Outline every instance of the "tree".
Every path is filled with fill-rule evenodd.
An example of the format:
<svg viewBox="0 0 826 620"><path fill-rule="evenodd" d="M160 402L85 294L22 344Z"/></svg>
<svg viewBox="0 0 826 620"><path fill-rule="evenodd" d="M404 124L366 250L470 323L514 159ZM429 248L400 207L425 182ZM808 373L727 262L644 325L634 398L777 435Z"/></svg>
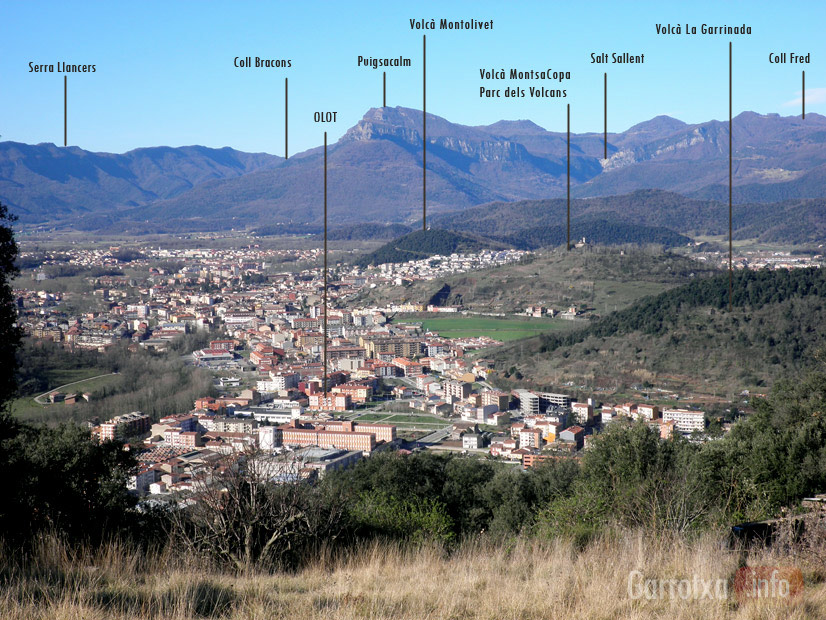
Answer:
<svg viewBox="0 0 826 620"><path fill-rule="evenodd" d="M135 499L128 492L126 483L135 466L134 454L124 450L120 442L97 442L85 428L74 424L65 424L55 428L21 425L16 436L9 441L9 479L0 513L0 531L9 543L25 543L27 538L42 531L59 532L74 540L99 542L107 536L127 532Z"/></svg>
<svg viewBox="0 0 826 620"><path fill-rule="evenodd" d="M4 478L13 480L15 475L24 469L16 446L12 445L19 431L19 425L8 411L8 404L15 391L16 352L20 339L20 333L16 323L16 315L10 281L18 273L14 263L18 253L11 226L14 219L5 206L0 203L0 471L4 472ZM1 528L5 511L0 507L0 526Z"/></svg>
<svg viewBox="0 0 826 620"><path fill-rule="evenodd" d="M314 486L301 479L301 464L250 449L244 452L227 455L214 469L193 472L193 493L172 510L173 530L178 540L193 553L206 555L211 560L239 571L293 567L304 561L317 546L333 544L341 533L345 508L342 498L325 486Z"/></svg>
<svg viewBox="0 0 826 620"><path fill-rule="evenodd" d="M575 480L568 478L573 494L553 498L539 520L549 529L570 533L577 537L590 531L597 531L607 523L636 527L682 531L699 527L705 523L714 506L714 497L709 495L696 476L690 475L690 466L698 448L683 440L663 441L642 422L630 426L615 424L595 438L593 445L582 458L580 477Z"/></svg>
<svg viewBox="0 0 826 620"><path fill-rule="evenodd" d="M0 411L2 411L13 396L16 389L15 377L16 359L16 351L20 341L21 334L17 323L17 315L11 282L18 273L15 263L18 253L18 248L14 238L12 224L16 218L9 212L7 207L0 203Z"/></svg>
<svg viewBox="0 0 826 620"><path fill-rule="evenodd" d="M14 546L24 545L33 540L43 530L60 532L76 540L97 540L126 526L128 511L134 503L126 488L126 480L134 465L134 456L122 449L122 445L109 442L99 443L91 437L87 429L72 425L65 425L55 429L20 424L9 412L8 405L16 393L17 351L22 340L10 281L18 274L15 264L18 250L11 225L15 219L4 205L0 204L0 471L5 482L3 499L0 503L0 536L6 544Z"/></svg>

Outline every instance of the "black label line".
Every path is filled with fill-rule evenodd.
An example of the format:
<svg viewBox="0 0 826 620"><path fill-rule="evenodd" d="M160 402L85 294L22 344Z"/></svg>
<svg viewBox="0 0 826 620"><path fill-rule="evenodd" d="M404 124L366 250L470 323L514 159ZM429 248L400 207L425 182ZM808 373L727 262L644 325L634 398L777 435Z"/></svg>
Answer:
<svg viewBox="0 0 826 620"><path fill-rule="evenodd" d="M571 248L570 225L570 207L571 203L570 188L570 104L567 104L567 154L566 158L567 168L567 249L569 252Z"/></svg>
<svg viewBox="0 0 826 620"><path fill-rule="evenodd" d="M426 118L426 35L423 35L423 169L422 192L422 209L423 231L427 231L426 216L426 147L427 141Z"/></svg>
<svg viewBox="0 0 826 620"><path fill-rule="evenodd" d="M729 311L732 311L733 285L733 220L732 216L733 174L733 146L732 123L732 42L729 42Z"/></svg>
<svg viewBox="0 0 826 620"><path fill-rule="evenodd" d="M604 159L608 160L607 147L607 134L608 136L607 127L608 115L607 111L608 105L608 99L607 90L608 86L607 71L604 75Z"/></svg>
<svg viewBox="0 0 826 620"><path fill-rule="evenodd" d="M383 74L383 100L382 107L386 107L386 71L384 71Z"/></svg>
<svg viewBox="0 0 826 620"><path fill-rule="evenodd" d="M328 396L328 389L327 364L328 360L327 339L328 289L328 260L327 227L328 223L327 200L327 132L324 132L324 173L323 196L324 235L323 246L323 329L322 333L323 339L323 387L325 406Z"/></svg>
<svg viewBox="0 0 826 620"><path fill-rule="evenodd" d="M288 78L285 77L284 89L285 105L285 160L288 159Z"/></svg>
<svg viewBox="0 0 826 620"><path fill-rule="evenodd" d="M67 75L64 74L64 147L68 146L67 145Z"/></svg>

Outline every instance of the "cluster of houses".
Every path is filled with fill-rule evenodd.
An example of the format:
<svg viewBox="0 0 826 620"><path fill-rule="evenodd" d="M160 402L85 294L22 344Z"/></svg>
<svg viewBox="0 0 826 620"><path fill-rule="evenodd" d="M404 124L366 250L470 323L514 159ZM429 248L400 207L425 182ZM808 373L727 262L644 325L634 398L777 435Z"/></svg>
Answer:
<svg viewBox="0 0 826 620"><path fill-rule="evenodd" d="M293 328L303 332L296 340L297 346L304 348L320 344L318 316L304 316L301 311L318 305L323 287L322 270L317 267L298 272L270 273L272 265L278 261L320 263L320 250L276 250L251 247L236 249L146 249L129 264L131 270L145 269L146 278L122 275L86 276L86 284L93 292L91 301L85 292L52 291L42 265L30 273L42 290L15 289L21 328L34 338L51 340L69 347L101 350L124 341L149 349L164 350L172 340L187 332L223 328L230 332L240 329L257 329L294 318L301 319ZM344 268L329 290L332 303L351 299L362 290L442 277L449 274L496 266L520 260L527 252L513 250L452 255L365 270L355 267ZM113 247L107 250L74 248L44 259L43 265L67 265L117 272L122 265L115 257L121 248ZM420 304L390 304L385 312L424 311L428 308ZM207 352L199 361L215 364L232 362L226 354ZM64 310L65 303L79 301L89 310L72 316ZM374 311L364 310L355 319L355 326L371 325ZM327 334L334 336L345 318L330 315ZM431 311L454 312L458 309L432 306ZM171 265L175 268L158 267L159 262Z"/></svg>
<svg viewBox="0 0 826 620"><path fill-rule="evenodd" d="M509 251L442 257L362 271L354 267L341 270L329 289L330 308L325 314L322 304L323 279L320 268L272 274L267 264L291 252L290 259L320 262L318 250L263 250L253 247L244 249L148 250L150 258L181 262L168 270L142 258L134 264L147 268L146 279L111 274L88 279L97 308L68 317L61 304L70 294L18 290L19 322L32 337L53 341L71 348L102 350L122 342L132 350L164 351L174 339L195 332L214 334L206 346L191 353L191 363L214 372L219 390L196 400L192 411L155 419L136 411L93 425L91 431L102 441L123 439L136 454L141 467L132 483L136 492L151 495L190 490L244 454L267 461L261 470L276 478L288 475L315 476L331 468L345 467L375 452L403 446L395 425L359 421L359 411L379 399L395 398L413 414L435 416L452 430L434 440L444 448L478 452L532 466L546 459L583 450L597 430L620 419L642 419L666 439L675 433L691 433L705 429L704 412L643 405L598 406L594 401L576 402L569 395L519 390L500 392L486 383L492 363L468 356L467 351L496 343L487 337L448 339L414 325L393 323L391 314L400 311L458 311L415 304L398 304L387 308L355 307L349 301L366 288L423 279L520 260L525 252ZM82 254L83 265L111 265L111 253ZM554 311L536 305L526 311L533 316L547 316ZM582 313L573 306L559 315L576 320Z"/></svg>
<svg viewBox="0 0 826 620"><path fill-rule="evenodd" d="M748 251L735 253L732 260L733 267L737 269L789 269L819 267L824 266L824 257L823 253L811 254L793 254L788 251L752 250ZM717 264L724 268L728 268L728 253L718 252L700 252L695 255L696 259L704 263Z"/></svg>
<svg viewBox="0 0 826 620"><path fill-rule="evenodd" d="M127 448L135 453L139 466L131 482L131 488L141 495L192 491L199 477L212 476L228 465L237 466L244 459L267 457L282 463L288 462L298 466L295 473L303 476L320 475L329 469L347 466L375 452L400 447L395 426L336 419L326 416L303 416L300 408L277 417L255 415L255 406L238 410L234 416L222 415L227 409L215 407L215 399L200 399L192 413L165 416L154 424L148 415L138 412L118 416L91 428L92 433L101 441L113 440L128 441ZM208 404L212 409L198 407Z"/></svg>
<svg viewBox="0 0 826 620"><path fill-rule="evenodd" d="M573 402L569 395L515 389L511 397L518 403L519 421L511 422L508 435L491 436L489 450L491 455L520 461L527 466L534 465L545 457L542 452L560 452L573 453L586 447L594 434L608 425L621 421L643 421L663 439L669 439L676 434L690 436L697 432L702 433L706 427L705 411L679 408L664 408L651 404L596 405L592 399L585 402ZM463 444L464 449L477 449L483 447L486 437L477 430Z"/></svg>

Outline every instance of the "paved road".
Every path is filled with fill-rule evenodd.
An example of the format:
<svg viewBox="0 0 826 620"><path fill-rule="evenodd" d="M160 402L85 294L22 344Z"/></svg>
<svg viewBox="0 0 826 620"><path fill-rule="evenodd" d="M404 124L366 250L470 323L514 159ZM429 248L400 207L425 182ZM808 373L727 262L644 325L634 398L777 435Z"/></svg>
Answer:
<svg viewBox="0 0 826 620"><path fill-rule="evenodd" d="M452 425L439 430L434 431L416 441L420 443L432 444L437 443L443 440L450 435L452 430Z"/></svg>
<svg viewBox="0 0 826 620"><path fill-rule="evenodd" d="M59 386L32 398L36 403L42 405L48 404L43 402L40 399L56 391L60 391L64 388L81 383L83 383L95 379L103 377L116 375L120 373L114 372L116 373L108 373L92 377Z"/></svg>

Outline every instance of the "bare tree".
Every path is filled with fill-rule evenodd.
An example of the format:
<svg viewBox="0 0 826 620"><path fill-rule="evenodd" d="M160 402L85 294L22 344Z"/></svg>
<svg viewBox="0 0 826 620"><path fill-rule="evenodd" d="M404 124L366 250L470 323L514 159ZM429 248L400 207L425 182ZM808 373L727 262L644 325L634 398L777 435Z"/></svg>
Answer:
<svg viewBox="0 0 826 620"><path fill-rule="evenodd" d="M314 484L303 464L285 455L278 456L266 454L256 449L248 449L243 452L227 455L214 470L195 474L192 494L185 498L180 498L173 517L174 529L177 538L191 550L243 572L253 569L269 569L296 565L321 546L333 544L343 530L344 514L344 501L325 487Z"/></svg>

